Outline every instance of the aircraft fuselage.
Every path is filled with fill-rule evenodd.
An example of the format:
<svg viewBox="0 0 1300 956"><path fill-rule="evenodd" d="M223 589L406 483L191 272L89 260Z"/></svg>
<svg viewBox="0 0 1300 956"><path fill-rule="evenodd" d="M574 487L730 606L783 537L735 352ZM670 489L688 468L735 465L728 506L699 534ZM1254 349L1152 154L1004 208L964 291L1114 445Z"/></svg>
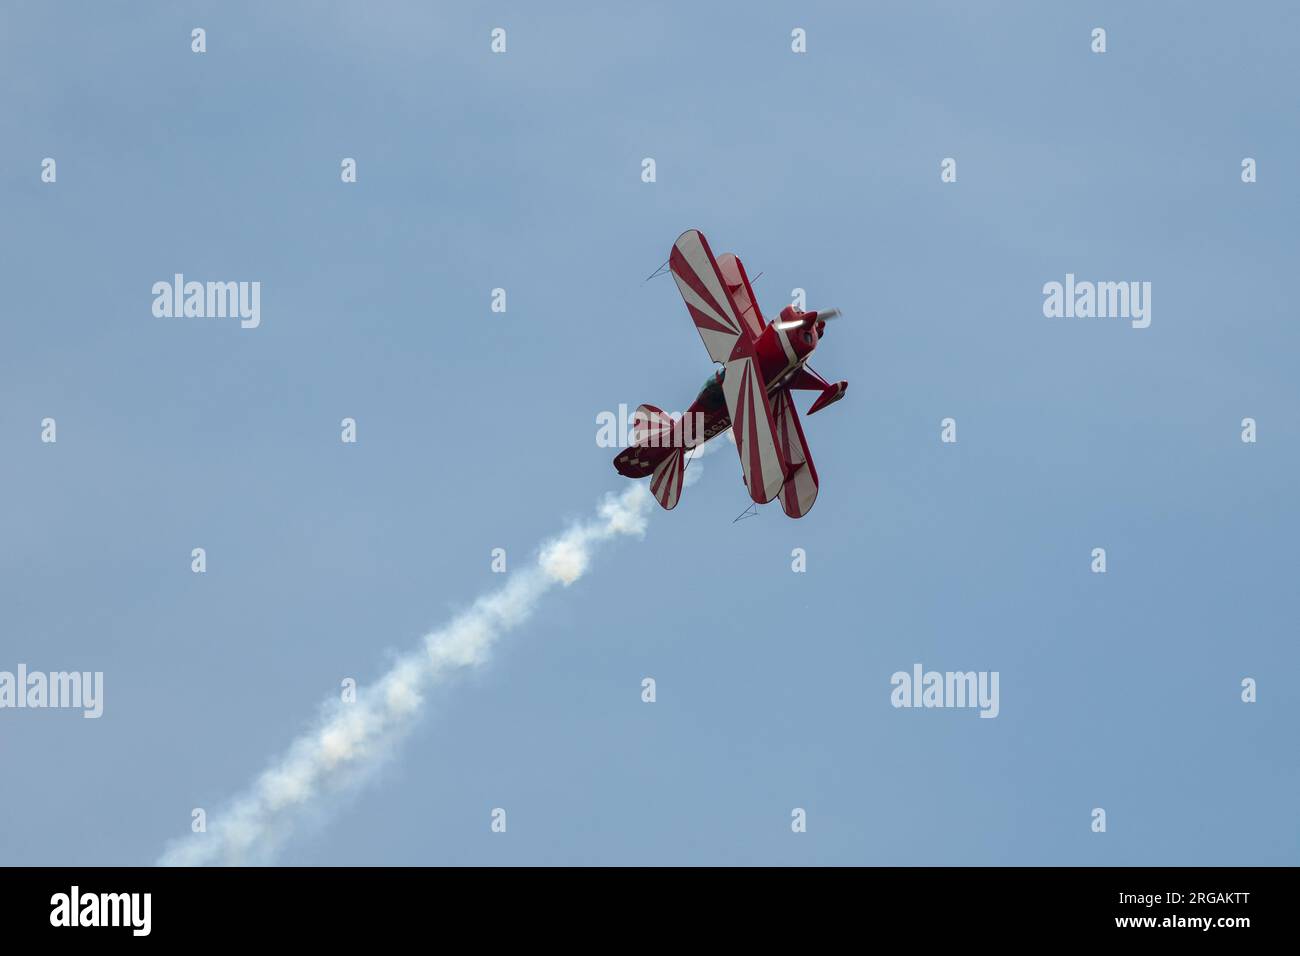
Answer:
<svg viewBox="0 0 1300 956"><path fill-rule="evenodd" d="M815 349L826 324L811 322L808 328L799 327L780 329L777 322L768 324L755 342L755 350L768 397L772 396L792 376L801 368ZM731 423L722 389L725 369L719 367L683 416L703 415L703 419L691 418L691 425L697 425L702 421L703 428L686 427L685 432L685 444L687 448L706 442L730 427Z"/></svg>

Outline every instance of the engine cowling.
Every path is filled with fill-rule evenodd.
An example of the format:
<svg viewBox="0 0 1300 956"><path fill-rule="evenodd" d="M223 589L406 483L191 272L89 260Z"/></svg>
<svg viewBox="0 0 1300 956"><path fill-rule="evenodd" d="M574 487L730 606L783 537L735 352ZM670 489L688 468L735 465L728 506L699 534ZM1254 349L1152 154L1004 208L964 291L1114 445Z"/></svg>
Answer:
<svg viewBox="0 0 1300 956"><path fill-rule="evenodd" d="M755 348L764 379L769 385L793 374L815 349L820 337L815 312L801 312L788 305L781 313L779 320L768 325L755 343Z"/></svg>

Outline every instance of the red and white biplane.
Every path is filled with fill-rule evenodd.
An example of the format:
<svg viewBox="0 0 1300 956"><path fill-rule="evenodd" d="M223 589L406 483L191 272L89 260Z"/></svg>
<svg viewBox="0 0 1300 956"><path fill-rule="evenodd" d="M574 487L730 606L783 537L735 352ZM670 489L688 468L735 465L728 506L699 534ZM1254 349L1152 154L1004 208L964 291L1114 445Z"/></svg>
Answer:
<svg viewBox="0 0 1300 956"><path fill-rule="evenodd" d="M710 377L689 409L677 421L655 406L641 404L633 418L633 443L613 460L617 472L631 478L651 477L651 491L664 509L674 509L682 492L688 452L731 427L742 466L744 482L754 503L767 503L779 495L784 513L796 519L808 513L818 494L818 478L793 401L792 389L821 392L807 412L811 415L844 397L848 382L828 383L806 364L824 333L826 321L839 315L837 310L803 312L791 305L784 308L775 322L767 323L762 316L740 259L729 253L715 259L703 234L691 229L675 240L668 265L711 359L723 366Z"/></svg>

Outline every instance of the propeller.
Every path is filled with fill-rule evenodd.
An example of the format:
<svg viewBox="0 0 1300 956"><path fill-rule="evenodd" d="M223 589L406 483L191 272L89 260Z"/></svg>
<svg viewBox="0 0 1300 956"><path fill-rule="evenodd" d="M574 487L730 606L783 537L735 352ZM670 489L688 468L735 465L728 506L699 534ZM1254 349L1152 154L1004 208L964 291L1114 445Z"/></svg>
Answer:
<svg viewBox="0 0 1300 956"><path fill-rule="evenodd" d="M778 330L787 330L807 325L811 322L823 322L842 317L842 312L838 309L833 308L816 312L806 313L804 317L795 320L784 322L779 322L775 325Z"/></svg>

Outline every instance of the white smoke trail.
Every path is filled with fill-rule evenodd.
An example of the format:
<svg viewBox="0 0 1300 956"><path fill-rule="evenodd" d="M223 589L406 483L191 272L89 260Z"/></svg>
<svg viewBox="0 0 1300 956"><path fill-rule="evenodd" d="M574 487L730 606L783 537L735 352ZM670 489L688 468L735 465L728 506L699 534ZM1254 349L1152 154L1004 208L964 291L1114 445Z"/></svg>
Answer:
<svg viewBox="0 0 1300 956"><path fill-rule="evenodd" d="M380 761L419 719L425 692L454 671L485 662L497 639L527 619L543 595L558 584L567 587L586 572L595 546L620 535L642 536L653 499L640 481L618 495L606 495L594 520L577 524L541 547L536 566L509 572L507 584L484 596L444 627L425 636L421 645L401 657L374 685L359 692L355 703L329 703L317 727L300 737L223 812L210 819L208 831L170 842L159 860L159 865L268 864L296 826L318 810L321 799L355 784Z"/></svg>

